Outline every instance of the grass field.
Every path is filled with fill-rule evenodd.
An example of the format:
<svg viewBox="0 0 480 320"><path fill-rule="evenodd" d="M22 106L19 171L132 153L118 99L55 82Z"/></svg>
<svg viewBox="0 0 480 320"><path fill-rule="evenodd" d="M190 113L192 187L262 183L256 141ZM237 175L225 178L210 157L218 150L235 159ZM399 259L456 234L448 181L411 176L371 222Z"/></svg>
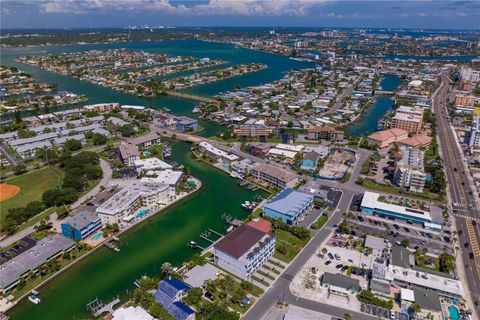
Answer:
<svg viewBox="0 0 480 320"><path fill-rule="evenodd" d="M277 246L280 244L284 244L287 251L284 255L277 250L275 251L274 256L276 258L287 263L291 262L306 244L309 240L301 240L292 234L286 231L282 230L277 230L275 231L277 239Z"/></svg>
<svg viewBox="0 0 480 320"><path fill-rule="evenodd" d="M54 188L61 183L61 179L63 178L63 172L57 168L53 167L49 167L6 180L5 183L20 186L20 192L13 197L1 202L0 205L0 221L3 221L8 213L8 209L26 206L29 202L34 201L41 200L42 194L47 190Z"/></svg>

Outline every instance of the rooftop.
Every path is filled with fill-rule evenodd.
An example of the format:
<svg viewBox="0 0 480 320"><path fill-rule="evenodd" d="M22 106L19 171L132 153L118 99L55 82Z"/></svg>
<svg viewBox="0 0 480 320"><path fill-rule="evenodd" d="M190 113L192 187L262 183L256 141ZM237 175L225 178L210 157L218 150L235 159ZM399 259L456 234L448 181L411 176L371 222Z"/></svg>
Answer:
<svg viewBox="0 0 480 320"><path fill-rule="evenodd" d="M37 242L37 244L29 250L22 253L0 266L0 288L4 288L15 282L22 275L34 269L43 264L50 258L60 252L69 249L75 245L74 241L62 235L55 235L53 236L49 236Z"/></svg>
<svg viewBox="0 0 480 320"><path fill-rule="evenodd" d="M99 218L97 214L93 212L86 211L82 211L64 223L69 225L76 229L81 230L87 226L91 223L96 221L100 219Z"/></svg>
<svg viewBox="0 0 480 320"><path fill-rule="evenodd" d="M246 253L260 241L264 237L268 234L248 225L242 224L231 232L218 242L214 246L215 249L226 253L238 259Z"/></svg>
<svg viewBox="0 0 480 320"><path fill-rule="evenodd" d="M383 142L393 138L398 138L396 137L407 135L408 137L408 131L402 129L394 128L393 129L389 129L380 131L378 131L369 135L368 138L377 141Z"/></svg>
<svg viewBox="0 0 480 320"><path fill-rule="evenodd" d="M345 289L355 288L358 290L359 286L360 287L358 279L354 279L342 274L336 274L328 272L324 272L321 282L324 283L337 287Z"/></svg>
<svg viewBox="0 0 480 320"><path fill-rule="evenodd" d="M119 146L119 150L122 158L125 159L130 157L131 156L139 156L140 154L138 149L135 145L128 143L123 143Z"/></svg>
<svg viewBox="0 0 480 320"><path fill-rule="evenodd" d="M264 209L269 209L287 215L291 216L295 216L313 201L313 195L295 190L290 188L286 188L274 196L264 205Z"/></svg>
<svg viewBox="0 0 480 320"><path fill-rule="evenodd" d="M366 239L365 240L365 247L374 249L380 251L384 251L382 250L386 248L386 244L383 238L375 237L376 236L367 235Z"/></svg>
<svg viewBox="0 0 480 320"><path fill-rule="evenodd" d="M254 166L254 169L260 172L262 172L270 176L272 176L284 182L289 182L297 178L297 175L294 173L277 167L272 165L261 163L263 164L258 164Z"/></svg>

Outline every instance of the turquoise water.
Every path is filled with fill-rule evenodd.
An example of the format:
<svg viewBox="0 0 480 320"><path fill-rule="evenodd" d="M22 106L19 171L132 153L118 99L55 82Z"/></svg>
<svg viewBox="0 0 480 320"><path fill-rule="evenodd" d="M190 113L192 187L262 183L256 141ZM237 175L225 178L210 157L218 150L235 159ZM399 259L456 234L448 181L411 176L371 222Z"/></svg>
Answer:
<svg viewBox="0 0 480 320"><path fill-rule="evenodd" d="M229 166L224 164L220 164L220 167L225 170L228 170Z"/></svg>
<svg viewBox="0 0 480 320"><path fill-rule="evenodd" d="M22 48L4 48L1 52L1 64L9 66L14 66L35 76L38 81L48 83L57 83L60 91L64 90L86 95L89 99L85 104L89 104L105 102L118 102L123 104L151 106L155 108L167 107L175 114L198 118L192 111L197 104L197 102L171 97L158 97L148 98L122 93L70 77L63 76L35 68L27 65L16 63L15 58L21 55L42 55L54 53L84 51L95 49L124 48L132 50L142 50L148 52L164 52L173 56L186 55L200 58L209 57L230 62L220 67L225 67L245 63L260 63L268 65L267 69L237 77L188 89L187 92L203 96L211 96L226 91L232 90L237 86L251 86L264 84L279 79L290 70L294 68L300 68L315 67L314 63L292 60L287 57L235 47L229 44L215 43L206 42L192 39L193 40L182 40L155 42L136 42L112 44L101 44ZM207 136L212 136L223 130L222 126L200 119L199 123L205 129L198 135Z"/></svg>
<svg viewBox="0 0 480 320"><path fill-rule="evenodd" d="M460 315L458 309L454 306L452 305L448 307L448 309L450 317L451 320L460 320Z"/></svg>
<svg viewBox="0 0 480 320"><path fill-rule="evenodd" d="M150 157L151 156L151 152L149 151L144 151L144 153L143 153L145 157Z"/></svg>
<svg viewBox="0 0 480 320"><path fill-rule="evenodd" d="M376 98L376 101L372 107L368 108L358 121L354 122L345 129L346 134L352 136L362 136L370 134L376 131L377 124L380 119L393 107L394 101L392 97L388 96L380 96ZM383 79L381 83L381 87L386 91L393 91L397 89L401 82L401 80L398 76L390 74L386 74Z"/></svg>
<svg viewBox="0 0 480 320"><path fill-rule="evenodd" d="M103 232L99 232L99 233L92 237L92 240L98 240L103 237Z"/></svg>
<svg viewBox="0 0 480 320"><path fill-rule="evenodd" d="M142 210L138 213L136 217L138 218L142 218L146 216L150 213L150 210L146 209L147 210Z"/></svg>

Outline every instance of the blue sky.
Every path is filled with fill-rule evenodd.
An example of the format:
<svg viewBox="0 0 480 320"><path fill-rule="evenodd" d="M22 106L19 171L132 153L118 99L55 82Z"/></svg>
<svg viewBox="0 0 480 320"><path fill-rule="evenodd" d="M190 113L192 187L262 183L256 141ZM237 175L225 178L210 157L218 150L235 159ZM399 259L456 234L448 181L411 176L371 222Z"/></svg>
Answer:
<svg viewBox="0 0 480 320"><path fill-rule="evenodd" d="M202 26L288 26L325 27L375 27L461 29L480 29L480 1L451 1L437 0L421 1L405 0L401 1L325 0L194 0L190 1L180 0L8 0L1 0L1 28L68 28L91 27L122 27L131 25Z"/></svg>

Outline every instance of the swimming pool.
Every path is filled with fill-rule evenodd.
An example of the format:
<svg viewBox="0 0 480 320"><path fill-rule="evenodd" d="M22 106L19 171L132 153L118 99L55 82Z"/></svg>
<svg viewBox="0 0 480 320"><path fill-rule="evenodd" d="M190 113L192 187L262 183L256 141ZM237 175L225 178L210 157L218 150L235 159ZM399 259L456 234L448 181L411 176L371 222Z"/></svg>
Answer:
<svg viewBox="0 0 480 320"><path fill-rule="evenodd" d="M448 309L450 317L451 320L458 320L460 319L460 315L458 309L454 306L452 305L448 307Z"/></svg>
<svg viewBox="0 0 480 320"><path fill-rule="evenodd" d="M149 151L144 151L143 153L145 157L150 157L151 156L151 152Z"/></svg>
<svg viewBox="0 0 480 320"><path fill-rule="evenodd" d="M228 170L229 166L225 164L220 164L220 167L225 170Z"/></svg>
<svg viewBox="0 0 480 320"><path fill-rule="evenodd" d="M99 233L92 237L91 239L94 240L98 240L103 237L103 232L99 232Z"/></svg>
<svg viewBox="0 0 480 320"><path fill-rule="evenodd" d="M141 210L137 215L136 217L138 218L142 218L146 216L150 213L150 210L146 209L145 210Z"/></svg>

